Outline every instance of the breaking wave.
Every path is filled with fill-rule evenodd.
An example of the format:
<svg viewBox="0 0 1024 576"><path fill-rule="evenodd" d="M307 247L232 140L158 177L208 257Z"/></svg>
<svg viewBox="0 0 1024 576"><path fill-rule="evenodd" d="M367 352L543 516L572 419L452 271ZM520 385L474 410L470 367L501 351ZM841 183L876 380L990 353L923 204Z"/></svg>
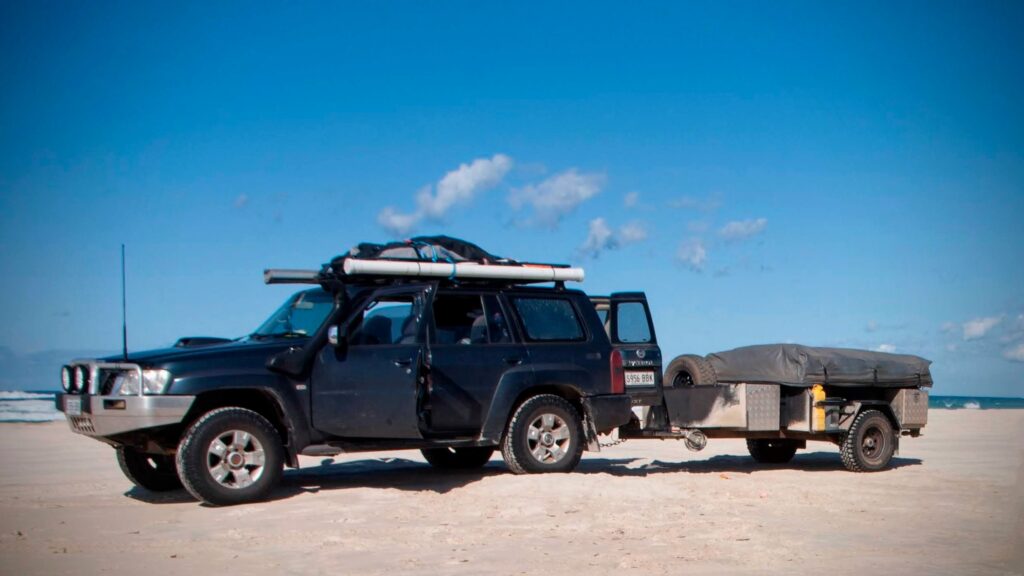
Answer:
<svg viewBox="0 0 1024 576"><path fill-rule="evenodd" d="M64 415L56 407L54 402L55 394L47 393L16 391L0 391L0 423L31 423L57 421L64 420Z"/></svg>

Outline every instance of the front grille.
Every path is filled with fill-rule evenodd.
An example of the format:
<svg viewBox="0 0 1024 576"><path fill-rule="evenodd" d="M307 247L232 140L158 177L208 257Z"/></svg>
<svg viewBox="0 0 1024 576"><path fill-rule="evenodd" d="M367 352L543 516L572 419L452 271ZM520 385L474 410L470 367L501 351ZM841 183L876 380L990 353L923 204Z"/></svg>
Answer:
<svg viewBox="0 0 1024 576"><path fill-rule="evenodd" d="M71 425L76 432L87 433L95 433L95 429L91 420L90 417L84 416L68 416Z"/></svg>

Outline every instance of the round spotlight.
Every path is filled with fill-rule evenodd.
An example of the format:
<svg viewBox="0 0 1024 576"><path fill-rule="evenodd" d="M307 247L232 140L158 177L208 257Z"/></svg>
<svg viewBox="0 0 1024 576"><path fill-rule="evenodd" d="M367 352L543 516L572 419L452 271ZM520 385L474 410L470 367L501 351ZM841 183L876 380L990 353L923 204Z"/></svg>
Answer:
<svg viewBox="0 0 1024 576"><path fill-rule="evenodd" d="M73 383L72 378L71 367L64 365L61 370L61 381L62 387L65 392L70 392Z"/></svg>
<svg viewBox="0 0 1024 576"><path fill-rule="evenodd" d="M87 377L88 375L84 366L76 366L74 372L74 385L77 390L84 393L87 387Z"/></svg>

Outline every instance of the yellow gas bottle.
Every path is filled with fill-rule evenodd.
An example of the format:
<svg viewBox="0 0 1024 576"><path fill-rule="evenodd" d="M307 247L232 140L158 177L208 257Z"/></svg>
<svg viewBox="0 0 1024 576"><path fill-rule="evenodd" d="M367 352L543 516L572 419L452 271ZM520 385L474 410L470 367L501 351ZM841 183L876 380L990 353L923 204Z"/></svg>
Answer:
<svg viewBox="0 0 1024 576"><path fill-rule="evenodd" d="M813 431L826 431L826 410L822 403L826 400L826 395L822 384L815 384L811 389L812 428Z"/></svg>

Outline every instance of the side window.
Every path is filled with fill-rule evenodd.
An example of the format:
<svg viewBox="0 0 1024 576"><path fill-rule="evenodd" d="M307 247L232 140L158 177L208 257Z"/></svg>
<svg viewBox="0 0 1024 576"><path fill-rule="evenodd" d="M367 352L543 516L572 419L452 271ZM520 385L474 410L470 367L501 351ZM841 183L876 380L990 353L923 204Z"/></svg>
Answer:
<svg viewBox="0 0 1024 576"><path fill-rule="evenodd" d="M350 345L382 345L416 343L418 331L418 313L415 298L411 295L396 295L382 297L374 300L366 306L359 317L353 320L348 338Z"/></svg>
<svg viewBox="0 0 1024 576"><path fill-rule="evenodd" d="M651 343L652 337L645 306L642 302L621 302L615 307L616 313L616 341L622 343Z"/></svg>
<svg viewBox="0 0 1024 576"><path fill-rule="evenodd" d="M580 341L585 339L584 333L575 309L570 300L559 298L518 297L513 299L514 306L523 323L527 338L533 341Z"/></svg>
<svg viewBox="0 0 1024 576"><path fill-rule="evenodd" d="M445 294L440 293L434 300L433 311L435 335L437 344L443 345L452 344L484 344L488 342L487 329L487 321L480 296L472 295Z"/></svg>

